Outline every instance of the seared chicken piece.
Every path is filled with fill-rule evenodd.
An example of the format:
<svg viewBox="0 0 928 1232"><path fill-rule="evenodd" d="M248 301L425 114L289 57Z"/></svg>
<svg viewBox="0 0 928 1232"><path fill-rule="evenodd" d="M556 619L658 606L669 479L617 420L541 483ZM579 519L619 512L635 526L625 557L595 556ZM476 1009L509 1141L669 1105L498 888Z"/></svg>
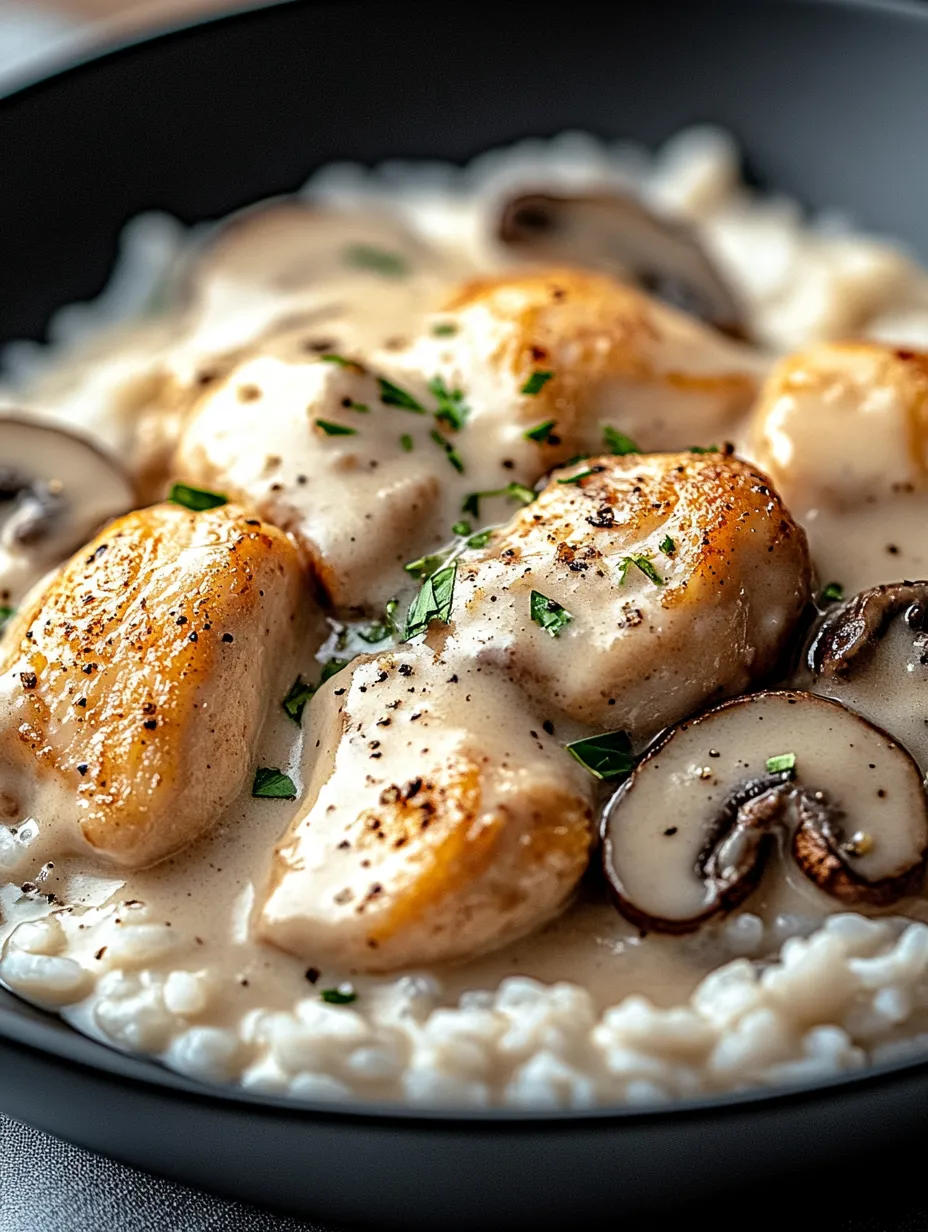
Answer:
<svg viewBox="0 0 928 1232"><path fill-rule="evenodd" d="M137 511L111 524L74 557L18 617L4 639L0 668L0 795L13 815L64 816L73 827L74 851L86 844L111 861L126 866L146 866L185 846L210 827L247 780L268 697L279 695L285 655L300 631L297 612L306 605L297 553L285 535L229 506L198 513L165 504Z"/></svg>
<svg viewBox="0 0 928 1232"><path fill-rule="evenodd" d="M449 659L420 646L360 659L324 687L312 702L307 740L306 789L300 812L276 853L272 882L257 925L261 937L318 965L333 964L376 971L456 958L493 948L533 928L560 910L587 865L592 836L591 779L544 731L517 688L463 660Z"/></svg>
<svg viewBox="0 0 928 1232"><path fill-rule="evenodd" d="M801 511L825 505L838 509L852 509L862 502L928 486L928 354L869 342L826 343L781 360L768 379L752 419L749 443L751 454L771 476L789 506Z"/></svg>
<svg viewBox="0 0 928 1232"><path fill-rule="evenodd" d="M467 284L408 350L376 352L367 364L346 363L344 356L309 357L288 338L273 340L204 396L183 435L177 469L192 482L219 488L298 537L336 607L375 608L394 595L404 562L445 544L470 492L491 492L483 512L498 521L505 515L512 484L532 485L548 468L586 450L601 451L606 426L630 435L649 449L710 441L728 428L755 396L757 357L692 320L603 275L571 271L528 273Z"/></svg>
<svg viewBox="0 0 928 1232"><path fill-rule="evenodd" d="M706 702L741 691L774 668L810 592L810 565L805 533L793 521L765 476L733 456L685 454L599 457L556 473L541 495L495 535L483 554L460 562L452 616L454 641L460 651L483 665L504 671L533 696L547 717L561 714L602 729L625 729L638 741L685 717ZM446 635L433 626L431 639Z"/></svg>

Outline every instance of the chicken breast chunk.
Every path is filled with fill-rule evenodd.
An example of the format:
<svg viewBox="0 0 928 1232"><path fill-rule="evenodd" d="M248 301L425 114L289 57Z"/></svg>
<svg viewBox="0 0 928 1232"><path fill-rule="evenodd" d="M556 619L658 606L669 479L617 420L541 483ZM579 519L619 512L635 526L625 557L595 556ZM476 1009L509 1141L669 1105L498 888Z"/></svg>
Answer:
<svg viewBox="0 0 928 1232"><path fill-rule="evenodd" d="M928 478L928 354L870 342L825 343L781 360L767 381L752 419L749 440L750 453L771 476L790 506L803 511L825 504L836 509L851 509L864 502L924 487Z"/></svg>
<svg viewBox="0 0 928 1232"><path fill-rule="evenodd" d="M304 582L296 551L283 533L227 506L196 514L170 504L136 511L110 525L74 557L18 617L5 636L0 657L0 792L9 814L59 818L64 847L92 849L117 864L144 867L182 848L211 826L247 779L268 696L278 697L287 653L303 626Z"/></svg>
<svg viewBox="0 0 928 1232"><path fill-rule="evenodd" d="M433 654L427 647L408 647L359 660L323 687L313 701L307 740L306 790L300 811L275 855L273 877L257 923L260 937L313 963L377 971L456 958L493 948L535 927L560 909L587 866L592 830L590 778L542 728L517 688L469 663Z"/></svg>
<svg viewBox="0 0 928 1232"><path fill-rule="evenodd" d="M176 465L185 479L224 491L297 536L336 608L376 609L395 594L405 562L446 543L470 493L485 493L485 512L497 521L504 517L519 486L533 485L551 466L588 450L600 451L608 428L631 436L649 448L682 447L719 436L749 404L756 390L757 357L692 320L605 276L575 271L527 273L467 284L407 350L309 356L289 336L270 341L204 395L185 431Z"/></svg>
<svg viewBox="0 0 928 1232"><path fill-rule="evenodd" d="M536 501L495 534L483 554L462 559L458 569L451 636L459 651L483 665L504 671L552 715L561 714L601 729L624 729L641 741L714 699L741 691L774 668L810 592L810 563L804 531L795 524L765 476L733 456L684 454L600 457L557 472ZM432 640L446 636L433 626Z"/></svg>

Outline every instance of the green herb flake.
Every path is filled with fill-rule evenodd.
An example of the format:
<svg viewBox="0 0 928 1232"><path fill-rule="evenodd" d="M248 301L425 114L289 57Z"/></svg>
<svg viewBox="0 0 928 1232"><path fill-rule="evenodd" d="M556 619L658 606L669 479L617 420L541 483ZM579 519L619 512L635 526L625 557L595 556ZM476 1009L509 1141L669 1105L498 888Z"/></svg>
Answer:
<svg viewBox="0 0 928 1232"><path fill-rule="evenodd" d="M449 551L443 551L433 554L426 555L404 565L404 570L413 577L420 580L424 580L431 577L435 573L447 562Z"/></svg>
<svg viewBox="0 0 928 1232"><path fill-rule="evenodd" d="M446 423L455 431L460 430L465 424L470 414L470 409L464 402L464 395L460 389L449 390L441 376L436 376L429 383L429 389L439 405L435 415L436 420Z"/></svg>
<svg viewBox="0 0 928 1232"><path fill-rule="evenodd" d="M327 353L319 356L320 362L332 364L361 373L365 371L363 365L356 361L335 353Z"/></svg>
<svg viewBox="0 0 928 1232"><path fill-rule="evenodd" d="M825 586L820 595L820 603L826 603L841 602L844 598L844 589L843 585L837 582L832 582Z"/></svg>
<svg viewBox="0 0 928 1232"><path fill-rule="evenodd" d="M555 481L560 485L572 485L577 484L584 479L599 472L602 468L586 468L566 478L562 478Z"/></svg>
<svg viewBox="0 0 928 1232"><path fill-rule="evenodd" d="M556 425L556 421L552 419L543 422L530 429L526 430L523 434L524 438L539 443L556 443L556 440L552 442L552 432Z"/></svg>
<svg viewBox="0 0 928 1232"><path fill-rule="evenodd" d="M385 612L382 621L373 624L364 629L358 629L358 635L362 640L371 645L380 643L396 633L395 615L398 605L398 600L392 599L385 605Z"/></svg>
<svg viewBox="0 0 928 1232"><path fill-rule="evenodd" d="M448 623L452 607L457 568L457 562L451 562L428 578L424 582L412 603L407 614L403 640L408 641L418 635L426 632L432 621Z"/></svg>
<svg viewBox="0 0 928 1232"><path fill-rule="evenodd" d="M410 271L409 263L400 255L363 243L349 245L343 252L343 258L346 264L355 268L369 270L387 278L401 278L407 276Z"/></svg>
<svg viewBox="0 0 928 1232"><path fill-rule="evenodd" d="M529 377L521 388L521 393L530 396L536 396L555 375L552 371L535 370Z"/></svg>
<svg viewBox="0 0 928 1232"><path fill-rule="evenodd" d="M625 456L642 452L631 438L609 425L604 425L603 430L603 438L605 447L615 456Z"/></svg>
<svg viewBox="0 0 928 1232"><path fill-rule="evenodd" d="M277 768L265 767L260 767L256 769L251 793L253 798L282 799L292 800L296 798L297 791L292 779Z"/></svg>
<svg viewBox="0 0 928 1232"><path fill-rule="evenodd" d="M282 705L283 709L296 724L300 726L304 708L313 695L316 687L303 681L301 675L297 677L283 700Z"/></svg>
<svg viewBox="0 0 928 1232"><path fill-rule="evenodd" d="M181 483L173 483L168 500L191 511L199 512L223 506L228 503L228 498L223 494Z"/></svg>
<svg viewBox="0 0 928 1232"><path fill-rule="evenodd" d="M717 444L713 444L707 447L697 446L693 446L689 447L689 452L693 454L702 455L721 452Z"/></svg>
<svg viewBox="0 0 928 1232"><path fill-rule="evenodd" d="M486 546L493 534L493 528L487 528L470 536L467 541L466 546L469 549L481 549Z"/></svg>
<svg viewBox="0 0 928 1232"><path fill-rule="evenodd" d="M663 585L663 579L656 569L649 557L642 555L631 555L621 558L618 566L620 574L619 580L620 584L625 581L629 567L634 566L649 580L657 586Z"/></svg>
<svg viewBox="0 0 928 1232"><path fill-rule="evenodd" d="M402 449L406 452L412 452L414 448L413 438L408 434L403 434L400 438L400 444Z"/></svg>
<svg viewBox="0 0 928 1232"><path fill-rule="evenodd" d="M794 772L797 759L795 753L791 752L774 756L767 759L766 766L768 773Z"/></svg>
<svg viewBox="0 0 928 1232"><path fill-rule="evenodd" d="M369 413L370 409L369 405L354 401L348 401L347 405L349 409L359 413Z"/></svg>
<svg viewBox="0 0 928 1232"><path fill-rule="evenodd" d="M348 436L357 434L357 429L319 418L314 421L317 427L327 436Z"/></svg>
<svg viewBox="0 0 928 1232"><path fill-rule="evenodd" d="M324 663L321 670L320 680L320 684L323 684L342 670L349 664L350 660L341 658L333 658Z"/></svg>
<svg viewBox="0 0 928 1232"><path fill-rule="evenodd" d="M339 988L329 988L320 991L320 999L327 1004L338 1005L347 1005L352 1003L358 999L358 995L354 990Z"/></svg>
<svg viewBox="0 0 928 1232"><path fill-rule="evenodd" d="M462 505L462 513L471 515L475 518L479 517L479 505L482 498L501 496L516 500L525 505L533 503L537 495L534 490L518 482L511 482L505 488L475 492L468 495Z"/></svg>
<svg viewBox="0 0 928 1232"><path fill-rule="evenodd" d="M624 730L620 730L575 741L566 746L567 751L595 777L602 780L613 780L627 777L635 767L635 759L631 752L631 743L628 735Z"/></svg>
<svg viewBox="0 0 928 1232"><path fill-rule="evenodd" d="M458 331L458 327L455 323L449 322L440 322L433 325L431 332L435 337L448 337L455 336Z"/></svg>
<svg viewBox="0 0 928 1232"><path fill-rule="evenodd" d="M0 605L0 632L6 624L15 614L15 609L9 606L4 605Z"/></svg>
<svg viewBox="0 0 928 1232"><path fill-rule="evenodd" d="M676 553L677 548L674 540L669 535L665 535L663 539L660 541L659 548L662 553L669 557L673 557Z"/></svg>
<svg viewBox="0 0 928 1232"><path fill-rule="evenodd" d="M464 473L464 464L453 444L446 439L437 429L433 429L430 433L431 439L443 449L452 467L459 473Z"/></svg>
<svg viewBox="0 0 928 1232"><path fill-rule="evenodd" d="M379 376L378 381L381 400L385 405L396 407L419 414L427 414L426 409L409 393L385 378Z"/></svg>
<svg viewBox="0 0 928 1232"><path fill-rule="evenodd" d="M453 525L452 529L452 533L457 536L467 536L471 534L472 530L472 524L466 520L460 520Z"/></svg>
<svg viewBox="0 0 928 1232"><path fill-rule="evenodd" d="M572 620L572 616L565 608L555 601L532 589L530 600L530 610L532 620L553 637L557 637L562 629Z"/></svg>

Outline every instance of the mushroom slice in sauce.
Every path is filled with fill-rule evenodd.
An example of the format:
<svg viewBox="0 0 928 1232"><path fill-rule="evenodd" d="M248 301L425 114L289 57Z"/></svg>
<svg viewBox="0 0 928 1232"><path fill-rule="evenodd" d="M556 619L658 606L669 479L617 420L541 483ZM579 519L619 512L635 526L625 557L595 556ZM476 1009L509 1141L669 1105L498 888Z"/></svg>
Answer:
<svg viewBox="0 0 928 1232"><path fill-rule="evenodd" d="M928 580L915 580L882 585L866 589L826 613L807 649L806 662L815 692L840 700L898 736L925 770L928 766L928 731L924 698L928 698Z"/></svg>
<svg viewBox="0 0 928 1232"><path fill-rule="evenodd" d="M888 734L841 705L807 692L762 692L734 699L675 729L649 753L610 804L603 821L603 866L620 912L644 928L683 933L742 902L757 886L774 847L823 893L845 905L885 905L916 890L922 877L928 834L928 807L923 780L915 761Z"/></svg>
<svg viewBox="0 0 928 1232"><path fill-rule="evenodd" d="M708 256L691 228L682 222L661 217L633 196L613 192L576 195L557 195L531 191L514 196L504 203L497 233L503 244L522 255L542 262L562 262L603 270L631 280L643 289L728 334L741 339L749 336L744 311L734 293Z"/></svg>
<svg viewBox="0 0 928 1232"><path fill-rule="evenodd" d="M129 510L135 502L134 486L119 460L86 436L50 420L12 411L0 411L0 604L13 607L31 585L81 543L85 542L104 522Z"/></svg>

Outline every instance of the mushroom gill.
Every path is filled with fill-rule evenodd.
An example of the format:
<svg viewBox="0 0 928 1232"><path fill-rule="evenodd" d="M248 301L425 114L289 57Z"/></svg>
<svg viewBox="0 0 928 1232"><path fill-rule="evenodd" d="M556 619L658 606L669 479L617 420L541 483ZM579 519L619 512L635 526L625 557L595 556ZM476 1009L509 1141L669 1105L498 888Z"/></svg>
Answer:
<svg viewBox="0 0 928 1232"><path fill-rule="evenodd" d="M740 904L757 888L770 857L777 848L819 891L845 905L885 906L915 891L922 879L928 836L928 803L921 774L912 757L888 734L834 701L797 691L764 692L737 698L675 728L645 757L608 807L603 824L603 866L620 912L643 928L682 933Z"/></svg>

